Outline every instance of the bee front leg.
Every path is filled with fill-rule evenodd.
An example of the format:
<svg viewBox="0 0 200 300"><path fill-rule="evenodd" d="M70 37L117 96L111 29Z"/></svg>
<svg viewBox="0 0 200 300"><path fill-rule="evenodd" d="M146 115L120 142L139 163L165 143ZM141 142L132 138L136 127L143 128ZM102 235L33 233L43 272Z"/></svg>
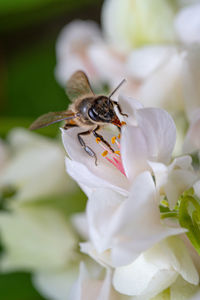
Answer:
<svg viewBox="0 0 200 300"><path fill-rule="evenodd" d="M88 131L82 132L77 134L78 139L82 147L88 155L95 158L95 164L97 167L97 157L95 153L90 147L86 145L82 137L80 136L83 135L87 135L91 134L91 132L89 129Z"/></svg>
<svg viewBox="0 0 200 300"><path fill-rule="evenodd" d="M122 112L121 106L119 105L117 101L112 101L114 105L116 105L119 112L122 116L124 116L128 117L128 115Z"/></svg>
<svg viewBox="0 0 200 300"><path fill-rule="evenodd" d="M100 141L106 145L113 153L115 152L110 145L103 137L103 136L97 133L96 131L100 129L100 127L98 126L92 131L95 137L99 139L100 139Z"/></svg>

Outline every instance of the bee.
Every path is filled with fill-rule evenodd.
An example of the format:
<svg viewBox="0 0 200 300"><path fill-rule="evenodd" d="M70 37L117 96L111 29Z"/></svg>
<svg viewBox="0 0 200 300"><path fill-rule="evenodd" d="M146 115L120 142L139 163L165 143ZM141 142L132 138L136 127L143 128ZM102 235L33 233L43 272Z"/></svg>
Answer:
<svg viewBox="0 0 200 300"><path fill-rule="evenodd" d="M125 81L124 79L109 96L99 95L95 95L91 88L87 75L82 71L76 71L67 82L66 87L67 94L72 103L69 106L68 110L59 112L50 112L41 116L33 122L29 129L33 130L38 129L52 124L58 122L65 120L65 124L63 128L67 130L74 127L79 127L85 130L81 131L76 135L81 146L87 154L95 159L95 163L97 166L97 157L94 151L88 146L86 144L83 137L87 135L93 134L95 138L102 142L105 145L113 152L114 151L108 142L97 132L107 124L112 124L118 127L119 131L124 122L121 123L115 111L115 106L121 115L128 117L128 115L123 113L119 104L111 99L113 95L121 86Z"/></svg>

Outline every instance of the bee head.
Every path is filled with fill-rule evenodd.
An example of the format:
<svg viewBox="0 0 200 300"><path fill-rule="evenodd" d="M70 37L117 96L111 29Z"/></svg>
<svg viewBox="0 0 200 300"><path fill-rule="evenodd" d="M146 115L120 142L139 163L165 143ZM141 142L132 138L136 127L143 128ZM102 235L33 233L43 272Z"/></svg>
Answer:
<svg viewBox="0 0 200 300"><path fill-rule="evenodd" d="M114 107L112 102L108 97L104 96L98 96L94 101L92 105L88 111L89 118L93 121L103 123L111 123L120 127L121 127L121 125L120 121L117 116L115 112Z"/></svg>

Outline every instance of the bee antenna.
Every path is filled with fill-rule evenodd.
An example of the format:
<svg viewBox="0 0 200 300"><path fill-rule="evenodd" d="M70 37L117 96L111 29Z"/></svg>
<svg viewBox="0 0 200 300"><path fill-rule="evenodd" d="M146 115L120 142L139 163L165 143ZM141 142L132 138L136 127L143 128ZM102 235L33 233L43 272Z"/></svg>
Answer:
<svg viewBox="0 0 200 300"><path fill-rule="evenodd" d="M126 82L126 79L123 79L119 84L111 93L108 97L110 99L117 90Z"/></svg>

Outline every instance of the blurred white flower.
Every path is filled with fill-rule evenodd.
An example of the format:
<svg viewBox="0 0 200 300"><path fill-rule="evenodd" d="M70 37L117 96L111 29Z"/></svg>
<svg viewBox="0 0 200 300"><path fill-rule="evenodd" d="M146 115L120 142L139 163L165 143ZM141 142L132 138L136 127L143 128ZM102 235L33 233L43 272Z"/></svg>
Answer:
<svg viewBox="0 0 200 300"><path fill-rule="evenodd" d="M171 237L156 245L151 249L141 254L137 260L127 266L116 268L114 272L113 281L114 288L119 292L126 295L133 296L135 300L143 300L150 299L175 283L178 277L181 276L186 282L197 286L199 282L199 275L183 242L178 237ZM190 299L185 297L182 291L182 299ZM193 294L196 289L193 288ZM173 299L180 299L171 297Z"/></svg>
<svg viewBox="0 0 200 300"><path fill-rule="evenodd" d="M57 61L57 65L55 71L55 75L58 81L64 86L66 85L66 81L76 70L80 69L86 72L97 83L96 79L98 80L97 76L97 72L94 66L91 61L88 51L91 45L100 43L102 40L100 31L98 27L94 22L90 21L80 21L82 20L72 22L68 25L63 28L58 38L56 46Z"/></svg>
<svg viewBox="0 0 200 300"><path fill-rule="evenodd" d="M49 138L43 137L37 134L24 129L13 129L8 136L8 146L11 154L0 176L0 188L8 187L12 187L17 190L14 198L19 201L33 200L33 199L62 194L67 191L71 191L75 188L75 184L73 182L65 173L63 155L64 153L62 148L57 141Z"/></svg>
<svg viewBox="0 0 200 300"><path fill-rule="evenodd" d="M77 262L73 264L69 264L64 270L59 270L57 273L56 271L52 272L46 271L48 272L38 272L34 274L33 275L32 281L35 287L45 298L53 300L68 300L68 297L71 289L78 276L79 270L79 265L78 260Z"/></svg>
<svg viewBox="0 0 200 300"><path fill-rule="evenodd" d="M195 115L193 112L193 119L187 132L184 143L183 148L184 153L191 153L195 151L200 151L200 106L198 110L197 108Z"/></svg>
<svg viewBox="0 0 200 300"><path fill-rule="evenodd" d="M54 207L52 207L45 202L43 204L36 202L22 205L9 212L2 211L0 214L0 224L1 242L4 248L4 251L1 257L0 264L0 271L5 271L26 270L34 272L45 271L51 271L62 270L70 263L75 260L77 255L75 251L78 240L71 228L67 219L66 215Z"/></svg>
<svg viewBox="0 0 200 300"><path fill-rule="evenodd" d="M8 160L9 156L9 150L7 146L4 141L0 139L0 175L3 171L3 167L4 168Z"/></svg>
<svg viewBox="0 0 200 300"><path fill-rule="evenodd" d="M198 0L198 2L185 7L177 14L175 21L175 28L180 40L185 43L199 43L200 41L200 33L199 35L200 29L200 3Z"/></svg>
<svg viewBox="0 0 200 300"><path fill-rule="evenodd" d="M107 38L110 43L114 43L116 47L128 48L129 49L149 43L149 44L156 43L167 43L174 42L175 38L175 33L173 25L173 21L175 13L175 8L169 0L129 0L125 1L121 0L106 0L103 5L102 20L103 27Z"/></svg>

